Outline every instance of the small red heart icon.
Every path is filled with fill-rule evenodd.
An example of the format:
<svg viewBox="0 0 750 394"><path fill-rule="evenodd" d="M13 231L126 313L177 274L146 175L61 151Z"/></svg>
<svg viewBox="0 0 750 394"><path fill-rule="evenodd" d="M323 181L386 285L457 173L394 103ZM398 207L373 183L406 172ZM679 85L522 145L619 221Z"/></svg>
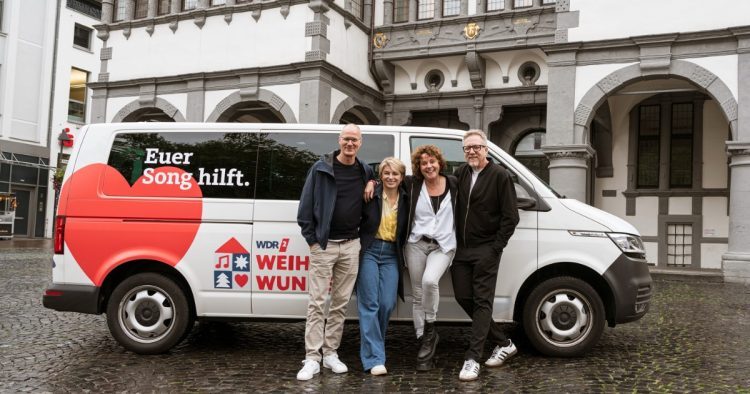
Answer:
<svg viewBox="0 0 750 394"><path fill-rule="evenodd" d="M78 170L65 182L61 191L58 215L66 215L65 244L82 269L95 285L100 286L108 273L122 263L133 261L158 261L174 266L182 259L193 241L200 225L202 214L202 195L200 187L194 179L181 178L186 171L175 167L159 167L150 178L139 177L131 186L116 169L104 164L93 164ZM161 179L187 179L181 183L156 183Z"/></svg>
<svg viewBox="0 0 750 394"><path fill-rule="evenodd" d="M234 278L236 283L241 287L244 287L247 283L249 278L248 277L246 274L236 274Z"/></svg>

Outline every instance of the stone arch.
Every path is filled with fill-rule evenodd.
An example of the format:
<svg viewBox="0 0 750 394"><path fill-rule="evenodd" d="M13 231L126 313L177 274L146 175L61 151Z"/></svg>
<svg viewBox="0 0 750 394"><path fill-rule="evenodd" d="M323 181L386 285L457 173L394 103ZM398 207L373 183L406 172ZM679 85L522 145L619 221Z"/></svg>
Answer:
<svg viewBox="0 0 750 394"><path fill-rule="evenodd" d="M112 120L113 123L123 122L123 120L134 112L150 108L156 108L162 111L177 122L186 122L185 118L176 107L163 98L157 98L153 102L149 102L138 99L132 101L118 111Z"/></svg>
<svg viewBox="0 0 750 394"><path fill-rule="evenodd" d="M676 77L687 81L699 87L718 103L730 126L733 140L737 139L737 121L738 105L736 100L727 86L719 77L708 70L691 62L683 60L675 60L670 63L668 71L664 73L654 73L642 70L640 64L634 64L618 70L608 75L591 88L586 93L576 108L574 115L574 144L586 144L590 139L588 134L589 126L595 115L594 109L598 108L607 97L620 88L630 83L648 79L657 79L667 77Z"/></svg>
<svg viewBox="0 0 750 394"><path fill-rule="evenodd" d="M285 123L297 123L296 117L290 106L280 97L270 91L263 89L256 89L254 93L247 92L240 90L236 91L228 96L218 103L216 107L208 117L205 122L217 122L221 115L223 114L233 106L242 102L257 101L267 104L281 115Z"/></svg>
<svg viewBox="0 0 750 394"><path fill-rule="evenodd" d="M339 121L344 114L351 109L355 109L359 112L366 118L367 124L375 125L380 124L380 120L378 116L369 108L365 106L358 103L352 97L348 97L340 103L335 110L333 115L331 119L331 123L335 124L339 123Z"/></svg>

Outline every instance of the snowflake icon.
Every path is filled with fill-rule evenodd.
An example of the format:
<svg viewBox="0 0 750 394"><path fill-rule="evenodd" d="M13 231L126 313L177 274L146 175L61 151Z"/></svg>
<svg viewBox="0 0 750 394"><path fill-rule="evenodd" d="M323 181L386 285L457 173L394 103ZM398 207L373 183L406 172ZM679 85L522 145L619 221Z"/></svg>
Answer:
<svg viewBox="0 0 750 394"><path fill-rule="evenodd" d="M244 254L236 254L233 262L235 269L241 271L245 271L249 269L249 262L248 255Z"/></svg>

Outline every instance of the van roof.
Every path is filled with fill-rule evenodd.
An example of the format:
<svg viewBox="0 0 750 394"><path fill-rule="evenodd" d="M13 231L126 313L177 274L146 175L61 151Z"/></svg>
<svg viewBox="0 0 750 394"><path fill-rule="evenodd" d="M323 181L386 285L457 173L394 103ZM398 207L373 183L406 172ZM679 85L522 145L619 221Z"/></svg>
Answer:
<svg viewBox="0 0 750 394"><path fill-rule="evenodd" d="M296 131L340 131L344 125L338 124L310 124L288 123L220 123L210 122L206 123L196 122L134 122L130 123L99 123L86 126L101 131L106 130L114 132L121 130L133 131L178 130L188 132L192 131L221 130L244 130L249 131L258 130L279 131L283 130ZM428 127L400 126L366 125L359 125L363 132L385 132L404 131L452 135L463 135L463 130Z"/></svg>

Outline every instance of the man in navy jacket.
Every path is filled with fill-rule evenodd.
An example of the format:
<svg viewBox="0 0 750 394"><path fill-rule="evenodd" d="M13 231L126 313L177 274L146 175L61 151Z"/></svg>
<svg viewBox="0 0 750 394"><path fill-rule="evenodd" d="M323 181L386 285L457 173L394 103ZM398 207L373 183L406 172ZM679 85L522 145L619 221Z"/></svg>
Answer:
<svg viewBox="0 0 750 394"><path fill-rule="evenodd" d="M302 368L297 375L297 380L309 380L320 371L321 349L323 366L337 373L347 372L347 366L339 360L337 353L343 331L346 309L357 278L360 248L359 233L364 205L363 194L366 183L373 178L372 168L357 158L357 153L362 144L362 136L359 127L348 123L341 132L338 140L340 149L325 155L312 166L308 173L300 198L297 220L303 236L310 247L309 294L305 335L306 356ZM324 313L324 305L330 288L331 298L327 317Z"/></svg>

